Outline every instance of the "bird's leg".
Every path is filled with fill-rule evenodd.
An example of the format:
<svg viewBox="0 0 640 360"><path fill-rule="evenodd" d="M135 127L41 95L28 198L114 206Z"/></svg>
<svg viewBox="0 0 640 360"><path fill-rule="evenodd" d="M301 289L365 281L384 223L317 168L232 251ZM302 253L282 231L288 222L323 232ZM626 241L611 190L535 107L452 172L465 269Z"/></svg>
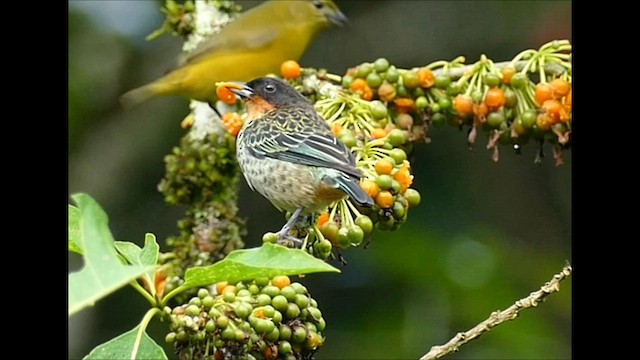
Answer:
<svg viewBox="0 0 640 360"><path fill-rule="evenodd" d="M298 247L302 244L301 240L296 238L289 235L289 232L298 219L303 209L298 207L294 212L290 218L287 222L278 233L277 233L279 237L278 244L285 245L289 241L293 241Z"/></svg>

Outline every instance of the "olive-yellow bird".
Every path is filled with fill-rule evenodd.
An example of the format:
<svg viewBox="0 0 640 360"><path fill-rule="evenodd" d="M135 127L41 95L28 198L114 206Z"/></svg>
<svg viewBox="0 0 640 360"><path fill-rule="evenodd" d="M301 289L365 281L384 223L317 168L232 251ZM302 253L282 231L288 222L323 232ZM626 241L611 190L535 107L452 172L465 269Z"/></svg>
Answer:
<svg viewBox="0 0 640 360"><path fill-rule="evenodd" d="M231 80L246 81L271 73L278 73L281 63L287 60L299 60L313 39L323 30L332 24L343 25L347 19L332 0L269 0L249 10L227 25L217 34L212 35L184 58L178 67L154 82L132 90L122 95L121 102L127 107L143 101L154 96L177 95L205 102L216 101L216 82Z"/></svg>

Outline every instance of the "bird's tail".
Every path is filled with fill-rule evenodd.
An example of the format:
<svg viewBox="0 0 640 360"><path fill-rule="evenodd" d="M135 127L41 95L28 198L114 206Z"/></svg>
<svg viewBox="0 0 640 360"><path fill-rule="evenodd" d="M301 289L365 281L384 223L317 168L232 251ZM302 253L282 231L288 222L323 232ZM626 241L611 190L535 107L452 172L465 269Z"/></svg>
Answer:
<svg viewBox="0 0 640 360"><path fill-rule="evenodd" d="M343 179L338 180L339 188L344 192L354 201L356 205L363 207L373 207L374 203L373 199L362 189L358 183L351 179Z"/></svg>
<svg viewBox="0 0 640 360"><path fill-rule="evenodd" d="M124 108L128 109L158 94L157 93L154 82L134 89L127 92L120 97L120 101Z"/></svg>

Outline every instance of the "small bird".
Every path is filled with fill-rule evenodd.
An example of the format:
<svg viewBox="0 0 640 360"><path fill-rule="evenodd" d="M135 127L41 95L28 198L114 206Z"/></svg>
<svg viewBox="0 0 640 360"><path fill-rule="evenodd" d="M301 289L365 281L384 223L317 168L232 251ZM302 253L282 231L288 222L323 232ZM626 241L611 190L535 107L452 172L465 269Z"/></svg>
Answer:
<svg viewBox="0 0 640 360"><path fill-rule="evenodd" d="M279 71L281 64L287 60L299 60L312 40L323 30L328 28L331 24L342 25L348 20L332 0L271 0L249 10L227 25L217 34L213 35L202 43L182 60L177 68L153 82L125 93L120 100L126 108L155 96L177 95L205 102L213 103L216 99L215 82L232 80L237 81L245 81Z"/></svg>
<svg viewBox="0 0 640 360"><path fill-rule="evenodd" d="M246 103L247 118L238 135L236 150L238 163L250 188L264 196L278 209L293 212L290 219L278 233L280 244L290 239L299 244L301 240L290 237L289 232L301 215L307 216L327 206L332 202L348 196L357 205L363 207L373 207L374 201L358 184L363 175L357 167L353 153L334 136L329 126L306 99L289 84L276 78L261 77L247 83L231 82L220 84L236 94Z"/></svg>

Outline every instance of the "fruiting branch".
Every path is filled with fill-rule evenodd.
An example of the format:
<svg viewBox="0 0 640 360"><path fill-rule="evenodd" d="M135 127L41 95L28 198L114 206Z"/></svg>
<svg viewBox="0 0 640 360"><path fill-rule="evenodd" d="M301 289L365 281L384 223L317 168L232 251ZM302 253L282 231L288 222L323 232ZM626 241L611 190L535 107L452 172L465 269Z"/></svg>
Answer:
<svg viewBox="0 0 640 360"><path fill-rule="evenodd" d="M466 332L461 332L457 334L449 341L443 345L437 346L433 346L428 353L421 357L420 360L428 360L437 359L451 353L459 350L459 347L477 338L494 327L510 320L514 320L522 310L535 307L549 295L560 290L560 282L570 276L572 272L572 267L568 263L560 273L554 275L552 279L544 285L539 290L532 293L528 296L515 302L514 304L504 311L495 311L485 320Z"/></svg>

